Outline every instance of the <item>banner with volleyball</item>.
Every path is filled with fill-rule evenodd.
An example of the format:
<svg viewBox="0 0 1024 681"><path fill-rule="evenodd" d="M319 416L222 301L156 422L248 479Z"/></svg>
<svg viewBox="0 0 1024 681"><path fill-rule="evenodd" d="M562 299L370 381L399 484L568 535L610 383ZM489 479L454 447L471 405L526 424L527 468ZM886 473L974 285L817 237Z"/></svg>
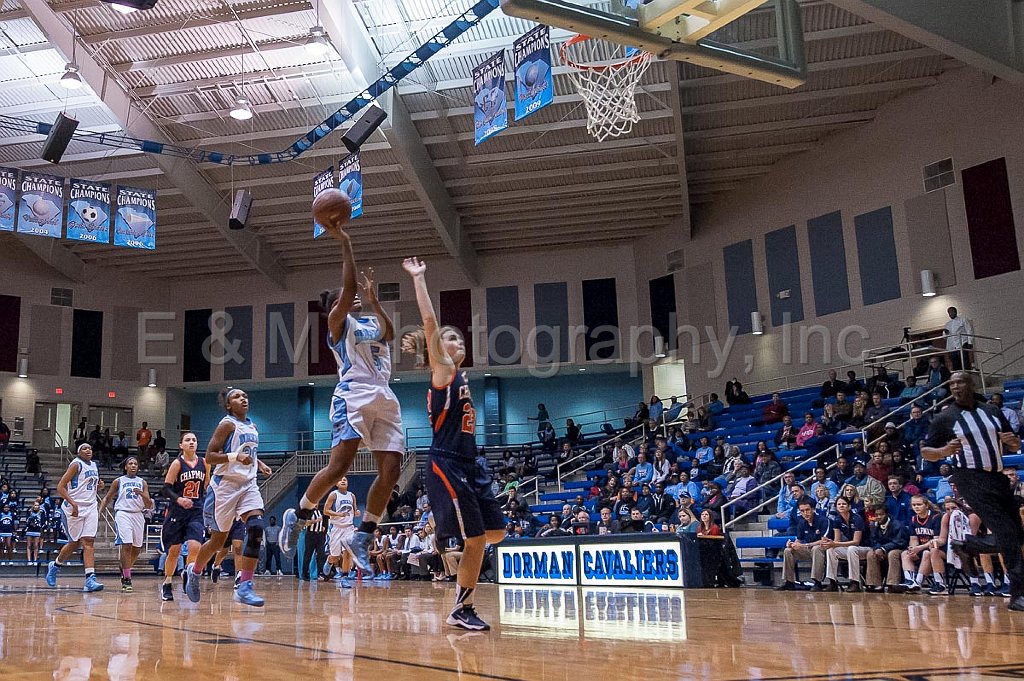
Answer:
<svg viewBox="0 0 1024 681"><path fill-rule="evenodd" d="M363 201L363 192L360 156L358 152L350 155L339 163L339 188L350 198L352 207L351 218L356 218L362 215Z"/></svg>
<svg viewBox="0 0 1024 681"><path fill-rule="evenodd" d="M16 224L16 228L19 233L58 238L62 237L62 231L64 212L64 178L44 174L27 172L22 174L20 185L21 195Z"/></svg>
<svg viewBox="0 0 1024 681"><path fill-rule="evenodd" d="M147 189L118 186L116 197L116 208L114 218L114 245L155 251L156 239L156 191Z"/></svg>
<svg viewBox="0 0 1024 681"><path fill-rule="evenodd" d="M7 231L14 231L17 208L16 198L18 182L18 170L0 167L0 232Z"/></svg>
<svg viewBox="0 0 1024 681"><path fill-rule="evenodd" d="M335 184L334 165L314 177L312 195L314 199L322 192L335 187ZM314 220L313 227L313 235L314 239L318 238L325 233L325 229Z"/></svg>
<svg viewBox="0 0 1024 681"><path fill-rule="evenodd" d="M508 117L505 86L504 48L473 68L472 73L474 88L474 118L475 144L479 144L508 127Z"/></svg>
<svg viewBox="0 0 1024 681"><path fill-rule="evenodd" d="M553 80L551 74L550 29L547 25L539 25L515 41L513 45L513 67L515 75L514 89L515 99L515 120L517 121L552 103L553 99Z"/></svg>
<svg viewBox="0 0 1024 681"><path fill-rule="evenodd" d="M109 243L111 194L111 184L72 178L70 182L66 239L105 244Z"/></svg>

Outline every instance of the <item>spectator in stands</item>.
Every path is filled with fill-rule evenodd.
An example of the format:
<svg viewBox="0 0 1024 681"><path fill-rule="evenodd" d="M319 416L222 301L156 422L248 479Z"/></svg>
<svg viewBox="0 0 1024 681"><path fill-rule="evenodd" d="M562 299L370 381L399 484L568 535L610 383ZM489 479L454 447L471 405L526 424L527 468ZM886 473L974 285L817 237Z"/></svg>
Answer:
<svg viewBox="0 0 1024 681"><path fill-rule="evenodd" d="M834 446L837 442L836 436L826 433L824 427L820 423L815 425L814 436L804 441L804 448L808 453L816 456L821 454Z"/></svg>
<svg viewBox="0 0 1024 681"><path fill-rule="evenodd" d="M645 453L641 450L637 456L637 461L631 472L632 474L632 484L637 485L648 484L652 482L654 478L654 466L648 461Z"/></svg>
<svg viewBox="0 0 1024 681"><path fill-rule="evenodd" d="M843 455L851 462L851 466L858 461L867 462L869 458L864 448L862 439L858 437L852 440L843 450Z"/></svg>
<svg viewBox="0 0 1024 681"><path fill-rule="evenodd" d="M919 591L925 578L931 574L934 581L933 588L928 592L936 596L945 591L944 579L945 567L945 548L940 540L941 530L941 514L933 504L922 495L913 497L911 504L914 514L909 525L910 533L909 548L901 554L905 580L900 586L907 591Z"/></svg>
<svg viewBox="0 0 1024 681"><path fill-rule="evenodd" d="M128 454L130 446L125 431L121 430L112 442L112 447L115 460L123 460Z"/></svg>
<svg viewBox="0 0 1024 681"><path fill-rule="evenodd" d="M835 482L827 478L827 469L823 466L817 466L814 470L813 474L814 478L811 487L811 494L816 496L816 491L818 487L824 487L828 493L828 498L833 498L838 497L839 489Z"/></svg>
<svg viewBox="0 0 1024 681"><path fill-rule="evenodd" d="M721 478L723 478L726 484L730 483L738 477L740 469L747 466L745 459L739 451L735 450L726 460L722 468Z"/></svg>
<svg viewBox="0 0 1024 681"><path fill-rule="evenodd" d="M678 419L684 405L678 401L677 397L673 396L670 403L665 412L665 423L673 423Z"/></svg>
<svg viewBox="0 0 1024 681"><path fill-rule="evenodd" d="M664 484L668 479L671 469L671 465L666 457L666 448L660 447L654 451L654 460L652 461L653 473L652 484Z"/></svg>
<svg viewBox="0 0 1024 681"><path fill-rule="evenodd" d="M830 496L828 488L822 484L812 490L812 497L815 501L815 511L817 515L828 518L834 513L835 507L835 497Z"/></svg>
<svg viewBox="0 0 1024 681"><path fill-rule="evenodd" d="M864 515L865 511L865 503L860 496L858 489L855 485L848 483L841 486L839 495L847 500L850 504L852 511Z"/></svg>
<svg viewBox="0 0 1024 681"><path fill-rule="evenodd" d="M620 532L625 533L643 533L647 528L647 523L642 514L638 508L632 508L629 515L624 521L620 523Z"/></svg>
<svg viewBox="0 0 1024 681"><path fill-rule="evenodd" d="M725 407L724 403L720 399L718 393L711 393L709 401L707 405L708 412L713 416L718 416L724 411Z"/></svg>
<svg viewBox="0 0 1024 681"><path fill-rule="evenodd" d="M898 588L901 578L901 554L907 548L909 540L909 531L906 525L893 518L889 513L886 504L875 509L875 519L870 526L870 542L871 552L867 557L867 590L873 592L882 591L881 574L880 565L887 565L887 576L884 584L890 589Z"/></svg>
<svg viewBox="0 0 1024 681"><path fill-rule="evenodd" d="M530 476L537 475L538 471L538 465L536 456L531 447L524 447L522 451L516 471L516 475L521 478ZM560 462L565 462L560 459Z"/></svg>
<svg viewBox="0 0 1024 681"><path fill-rule="evenodd" d="M869 393L879 392L883 398L892 397L896 386L891 380L888 372L885 367L877 366L874 375L870 377L867 383L866 388Z"/></svg>
<svg viewBox="0 0 1024 681"><path fill-rule="evenodd" d="M836 402L834 408L835 418L839 423L841 428L849 424L853 416L853 405L847 398L847 394L843 390L836 393Z"/></svg>
<svg viewBox="0 0 1024 681"><path fill-rule="evenodd" d="M620 532L618 521L614 519L612 509L607 507L603 507L600 512L600 519L596 524L595 529L595 533L599 535L608 534L616 534Z"/></svg>
<svg viewBox="0 0 1024 681"><path fill-rule="evenodd" d="M576 455L571 446L568 442L564 442L561 449L560 449L556 458L556 464L564 466ZM575 462L575 466L580 465L580 462ZM564 472L569 469L565 469Z"/></svg>
<svg viewBox="0 0 1024 681"><path fill-rule="evenodd" d="M891 475L897 476L900 480L902 485L907 486L913 486L913 491L906 489L912 496L919 492L919 486L923 481L923 476L917 473L916 469L910 462L906 460L901 450L896 450L892 452Z"/></svg>
<svg viewBox="0 0 1024 681"><path fill-rule="evenodd" d="M829 592L839 591L838 576L838 565L840 561L850 561L850 592L862 592L859 570L859 552L855 552L855 557L851 562L850 555L851 549L858 549L869 541L865 528L865 522L863 516L853 513L847 500L841 497L836 499L836 514L831 518L832 540L822 544L826 547L827 569L827 582L821 590Z"/></svg>
<svg viewBox="0 0 1024 681"><path fill-rule="evenodd" d="M889 410L882 402L883 395L879 392L873 392L871 395L871 404L866 410L864 416L865 425L869 425L874 423L887 416Z"/></svg>
<svg viewBox="0 0 1024 681"><path fill-rule="evenodd" d="M828 474L828 478L836 485L837 489L844 485L847 479L853 475L853 466L845 456L840 455Z"/></svg>
<svg viewBox="0 0 1024 681"><path fill-rule="evenodd" d="M889 421L884 424L883 440L879 444L883 442L887 443L889 452L894 452L902 447L903 443L901 434L894 421Z"/></svg>
<svg viewBox="0 0 1024 681"><path fill-rule="evenodd" d="M721 515L721 509L727 501L726 497L723 493L721 485L717 481L711 480L705 483L707 490L706 498L702 504L703 509L710 510L716 518Z"/></svg>
<svg viewBox="0 0 1024 681"><path fill-rule="evenodd" d="M939 479L934 490L936 499L944 499L948 496L955 496L954 490L952 485L951 478L953 470L951 464L943 462L939 467Z"/></svg>
<svg viewBox="0 0 1024 681"><path fill-rule="evenodd" d="M951 374L949 370L938 356L933 356L929 359L926 388L926 391L931 391L949 380ZM929 397L931 402L935 402L943 399L949 395L948 388L944 387L930 393Z"/></svg>
<svg viewBox="0 0 1024 681"><path fill-rule="evenodd" d="M566 420L566 430L565 441L570 444L571 447L575 448L579 443L581 436L581 430L580 426L576 425L572 418Z"/></svg>
<svg viewBox="0 0 1024 681"><path fill-rule="evenodd" d="M793 495L793 488L796 483L794 473L790 472L786 472L783 476L782 481L782 485L777 495L777 500L775 512L775 517L779 519L789 517L797 505L798 498Z"/></svg>
<svg viewBox="0 0 1024 681"><path fill-rule="evenodd" d="M906 447L915 460L922 462L921 471L931 475L935 469L932 462L923 461L920 456L920 445L926 438L930 422L924 417L922 408L915 404L910 411L910 418L903 426L902 438Z"/></svg>
<svg viewBox="0 0 1024 681"><path fill-rule="evenodd" d="M847 380L845 384L843 392L844 392L848 395L855 394L864 390L864 385L856 376L856 372L852 369L847 371Z"/></svg>
<svg viewBox="0 0 1024 681"><path fill-rule="evenodd" d="M715 451L710 445L710 439L706 436L700 438L700 444L695 453L695 466L703 470L704 468L712 465L715 458Z"/></svg>
<svg viewBox="0 0 1024 681"><path fill-rule="evenodd" d="M836 434L842 429L843 425L836 415L835 406L832 402L824 404L822 417L817 421L822 425L823 429L826 434Z"/></svg>
<svg viewBox="0 0 1024 681"><path fill-rule="evenodd" d="M152 431L148 429L148 422L143 421L141 428L137 432L135 437L138 450L139 463L148 470L150 466L149 450L153 437Z"/></svg>
<svg viewBox="0 0 1024 681"><path fill-rule="evenodd" d="M915 401L925 392L925 387L918 385L917 376L911 375L906 378L906 385L899 395L899 404L902 405Z"/></svg>
<svg viewBox="0 0 1024 681"><path fill-rule="evenodd" d="M1022 506L1024 506L1024 481L1020 480L1017 469L1008 467L1003 469L1004 474L1006 475L1009 481L1015 497L1020 501Z"/></svg>
<svg viewBox="0 0 1024 681"><path fill-rule="evenodd" d="M891 472L891 464L884 461L887 447L887 443L881 441L875 452L872 453L870 461L866 469L867 474L876 480L884 484L888 478Z"/></svg>
<svg viewBox="0 0 1024 681"><path fill-rule="evenodd" d="M38 452L35 448L28 448L26 451L26 472L31 475L41 475L41 468L40 459Z"/></svg>
<svg viewBox="0 0 1024 681"><path fill-rule="evenodd" d="M577 514L571 526L571 533L574 535L586 535L594 533L594 526L590 519L589 511L584 510L580 510Z"/></svg>
<svg viewBox="0 0 1024 681"><path fill-rule="evenodd" d="M6 451L10 440L11 430L0 416L0 453Z"/></svg>
<svg viewBox="0 0 1024 681"><path fill-rule="evenodd" d="M157 430L156 435L151 448L151 457L155 464L157 471L164 472L168 464L168 457L166 449L166 440L163 436L161 430Z"/></svg>
<svg viewBox="0 0 1024 681"><path fill-rule="evenodd" d="M715 430L716 424L714 417L705 406L702 406L697 409L697 430L699 431L706 432Z"/></svg>
<svg viewBox="0 0 1024 681"><path fill-rule="evenodd" d="M788 414L781 418L782 426L776 433L774 438L774 442L777 449L790 449L795 447L799 429L792 423L792 419ZM770 404L764 408L767 409L771 406Z"/></svg>
<svg viewBox="0 0 1024 681"><path fill-rule="evenodd" d="M734 379L726 383L725 390L725 398L730 406L750 404L752 400L743 389L742 383Z"/></svg>
<svg viewBox="0 0 1024 681"><path fill-rule="evenodd" d="M798 431L795 439L795 443L798 448L802 448L807 440L815 435L815 428L816 424L812 412L807 412L804 416L804 421ZM824 431L824 426L822 423L822 428Z"/></svg>
<svg viewBox="0 0 1024 681"><path fill-rule="evenodd" d="M969 321L959 316L957 308L950 306L947 311L949 318L944 327L943 332L946 337L946 349L950 359L950 364L954 371L971 368L971 355L973 330Z"/></svg>
<svg viewBox="0 0 1024 681"><path fill-rule="evenodd" d="M653 498L651 492L651 485L646 483L641 486L641 490L639 496L636 497L634 509L639 509L645 521L650 515L653 502Z"/></svg>
<svg viewBox="0 0 1024 681"><path fill-rule="evenodd" d="M654 485L648 517L658 524L671 522L676 507L674 499L665 493L665 486L659 483Z"/></svg>
<svg viewBox="0 0 1024 681"><path fill-rule="evenodd" d="M865 414L867 407L867 399L859 394L853 400L851 419L847 422L847 426L843 432L853 432L861 430L866 425Z"/></svg>
<svg viewBox="0 0 1024 681"><path fill-rule="evenodd" d="M694 514L690 507L680 507L677 512L675 520L673 524L673 530L676 534L681 536L686 534L695 535L699 529L700 521Z"/></svg>
<svg viewBox="0 0 1024 681"><path fill-rule="evenodd" d="M537 406L537 415L533 417L526 417L530 420L534 420L538 421L537 432L538 439L542 439L542 434L546 426L550 425L550 417L544 404L540 402Z"/></svg>
<svg viewBox="0 0 1024 681"><path fill-rule="evenodd" d="M612 512L613 516L620 524L628 520L631 511L635 505L634 493L629 488L624 488L619 491L619 495L612 508Z"/></svg>
<svg viewBox="0 0 1024 681"><path fill-rule="evenodd" d="M782 474L782 469L773 452L765 447L761 450L760 445L764 445L763 440L759 445L756 461L753 475L757 481L758 486L764 486L763 489L762 497L766 499L777 494L780 486L777 477Z"/></svg>
<svg viewBox="0 0 1024 681"><path fill-rule="evenodd" d="M557 447L557 435L553 427L549 421L544 426L539 435L540 438L542 451L547 453L551 453L555 451Z"/></svg>
<svg viewBox="0 0 1024 681"><path fill-rule="evenodd" d="M903 490L903 483L898 476L892 475L886 481L888 493L887 493L884 506L887 510L889 516L903 525L908 525L912 516L911 501L912 496Z"/></svg>
<svg viewBox="0 0 1024 681"><path fill-rule="evenodd" d="M559 515L552 514L547 525L538 533L537 537L563 537L571 535L571 532L562 527L562 520Z"/></svg>
<svg viewBox="0 0 1024 681"><path fill-rule="evenodd" d="M838 392L842 391L845 385L843 382L837 379L837 372L833 369L828 371L828 378L823 384L820 393L821 399L826 400L830 399L836 396Z"/></svg>
<svg viewBox="0 0 1024 681"><path fill-rule="evenodd" d="M708 510L706 509L701 512L699 524L696 531L698 537L708 537L725 536L719 525L714 520L715 516Z"/></svg>
<svg viewBox="0 0 1024 681"><path fill-rule="evenodd" d="M738 468L738 474L729 485L728 497L731 502L736 502L731 505L733 518L751 510L757 502L757 498L754 492L757 486L757 481L751 474L749 466L743 465Z"/></svg>
<svg viewBox="0 0 1024 681"><path fill-rule="evenodd" d="M666 493L677 500L686 497L693 499L695 502L699 502L701 498L700 485L690 480L689 472L685 471L680 471L677 483L671 487L666 487Z"/></svg>
<svg viewBox="0 0 1024 681"><path fill-rule="evenodd" d="M649 420L649 407L647 403L640 401L638 405L637 409L631 419L627 419L625 424L627 429L632 428L645 423Z"/></svg>
<svg viewBox="0 0 1024 681"><path fill-rule="evenodd" d="M93 449L94 453L100 464L105 467L114 467L109 452L104 451L104 446L105 440L98 424L88 433L87 441Z"/></svg>
<svg viewBox="0 0 1024 681"><path fill-rule="evenodd" d="M661 419L664 412L664 406L661 399L656 394L651 396L648 406L648 420L655 422L656 426L660 426L662 423Z"/></svg>
<svg viewBox="0 0 1024 681"><path fill-rule="evenodd" d="M1020 433L1020 421L1017 411L1005 406L1002 393L996 392L991 397L989 402L1000 410L1007 419L1014 433Z"/></svg>
<svg viewBox="0 0 1024 681"><path fill-rule="evenodd" d="M885 489L881 482L867 474L867 468L865 464L859 461L854 464L854 474L846 483L855 487L859 497L864 503L869 503L875 506L881 505L884 501Z"/></svg>
<svg viewBox="0 0 1024 681"><path fill-rule="evenodd" d="M75 448L88 441L88 433L87 418L82 417L81 421L75 430L73 436Z"/></svg>
<svg viewBox="0 0 1024 681"><path fill-rule="evenodd" d="M799 505L799 515L801 519L797 521L795 528L795 538L788 541L783 556L783 583L776 589L781 591L796 590L796 563L800 560L812 560L812 579L814 584L812 591L822 591L821 584L825 570L825 544L829 538L830 527L829 521L816 515L814 502L809 499L802 499Z"/></svg>
<svg viewBox="0 0 1024 681"><path fill-rule="evenodd" d="M762 421L763 425L770 425L781 422L789 414L788 407L782 400L779 393L773 393L771 401L762 408Z"/></svg>

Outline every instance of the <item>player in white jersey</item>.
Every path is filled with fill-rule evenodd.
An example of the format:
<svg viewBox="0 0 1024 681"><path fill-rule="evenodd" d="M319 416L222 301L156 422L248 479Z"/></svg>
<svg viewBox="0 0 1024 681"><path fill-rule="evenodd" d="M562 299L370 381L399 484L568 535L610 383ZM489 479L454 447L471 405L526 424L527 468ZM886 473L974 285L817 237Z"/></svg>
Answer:
<svg viewBox="0 0 1024 681"><path fill-rule="evenodd" d="M94 541L98 526L97 494L105 486L100 478L96 464L92 459L93 451L89 443L82 443L77 450L77 456L70 464L58 483L58 492L64 500L60 508L63 529L69 540L61 549L55 560L50 562L45 579L48 586L55 587L58 575L65 562L81 547L85 574L84 592L99 592L104 587L95 578Z"/></svg>
<svg viewBox="0 0 1024 681"><path fill-rule="evenodd" d="M361 443L372 451L378 474L368 493L365 513L349 547L357 566L369 575L373 572L368 550L374 530L384 514L393 488L398 479L404 439L399 403L389 386L391 371L390 344L394 337L393 325L377 298L372 268L364 273L361 285L357 285L356 268L349 237L338 225L323 225L328 232L341 243L343 260L343 284L342 289L321 294L321 303L328 316L328 343L335 355L339 370L339 381L331 402L332 446L329 463L310 482L297 510L289 509L283 514L280 538L281 550L289 557L293 554L301 531L323 497L348 471ZM361 316L364 300L376 316Z"/></svg>
<svg viewBox="0 0 1024 681"><path fill-rule="evenodd" d="M324 515L329 518L330 523L328 531L329 569L324 571L323 577L325 581L333 577L335 569L339 567L343 578L342 586L350 587L351 583L346 580L351 567L349 546L355 534L354 518L360 515L355 495L348 490L348 479L344 476L338 483L335 489L328 496L324 509Z"/></svg>
<svg viewBox="0 0 1024 681"><path fill-rule="evenodd" d="M270 468L258 460L259 433L254 423L248 418L249 402L247 394L239 389L227 389L221 393L220 399L227 413L218 425L208 445L205 460L213 467L210 485L204 503L204 513L211 536L202 546L195 561L186 572L185 592L192 602L199 602L201 595L199 581L204 566L225 543L234 520L238 517L245 525L245 542L237 567L240 573L240 583L234 597L237 602L257 607L264 606L264 599L256 594L252 579L258 560L265 527L263 518L264 504L257 482L257 473L271 474Z"/></svg>
<svg viewBox="0 0 1024 681"><path fill-rule="evenodd" d="M139 467L138 459L130 455L124 462L125 475L119 477L113 481L99 506L100 516L113 500L114 506L114 522L116 533L115 546L119 546L119 560L122 573L121 584L123 592L133 592L132 577L132 569L144 544L146 527L145 510L154 508L154 503L149 494L148 483L137 475Z"/></svg>

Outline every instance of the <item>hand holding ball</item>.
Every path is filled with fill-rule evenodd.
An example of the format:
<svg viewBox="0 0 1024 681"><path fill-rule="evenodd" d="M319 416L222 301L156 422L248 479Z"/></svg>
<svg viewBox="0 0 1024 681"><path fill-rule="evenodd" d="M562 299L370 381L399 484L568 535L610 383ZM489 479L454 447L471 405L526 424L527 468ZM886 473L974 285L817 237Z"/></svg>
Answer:
<svg viewBox="0 0 1024 681"><path fill-rule="evenodd" d="M323 191L314 198L313 205L313 215L316 222L328 232L340 232L342 227L351 218L352 204L348 195L339 189L330 188Z"/></svg>

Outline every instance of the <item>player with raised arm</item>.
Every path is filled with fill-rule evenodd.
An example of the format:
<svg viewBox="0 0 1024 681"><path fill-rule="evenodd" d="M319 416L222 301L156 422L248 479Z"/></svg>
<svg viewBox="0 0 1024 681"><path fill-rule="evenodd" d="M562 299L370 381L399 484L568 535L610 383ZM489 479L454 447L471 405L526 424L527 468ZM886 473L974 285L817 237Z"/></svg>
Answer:
<svg viewBox="0 0 1024 681"><path fill-rule="evenodd" d="M258 461L259 434L256 425L248 418L249 398L243 390L235 388L222 391L220 399L227 413L218 425L207 447L206 460L213 468L210 485L204 503L204 518L212 533L197 553L190 569L186 570L185 591L191 602L200 602L200 575L207 561L223 546L233 522L237 517L245 523L246 528L244 548L237 567L241 573L241 582L234 595L235 601L251 606L262 607L265 600L256 593L252 579L257 564L265 526L263 518L264 504L257 482L258 471L268 474L270 469Z"/></svg>
<svg viewBox="0 0 1024 681"><path fill-rule="evenodd" d="M343 284L340 290L322 293L321 302L328 315L328 343L334 353L339 371L339 382L333 394L330 412L332 421L332 447L329 462L310 482L297 510L289 509L283 514L280 546L287 557L293 555L301 530L323 497L348 471L361 443L372 451L378 474L368 492L365 512L349 547L356 565L367 574L372 574L373 570L368 551L374 530L386 511L392 489L400 474L401 454L404 450L404 436L398 400L388 385L391 374L390 344L394 336L393 324L379 303L372 268L365 273L361 285L357 285L355 262L349 237L341 228L343 220L323 215L318 203L327 202L337 195L346 196L338 190L328 190L319 194L314 204L314 214L318 215L318 222L341 244L343 264ZM373 316L361 316L364 301L373 311Z"/></svg>
<svg viewBox="0 0 1024 681"><path fill-rule="evenodd" d="M186 570L190 569L198 555L205 536L205 529L203 517L203 503L209 483L209 468L204 458L197 455L198 439L194 432L186 431L181 434L178 457L170 463L161 492L170 502L166 513L161 535L161 542L167 554L164 569L165 578L161 586L161 597L163 601L173 601L173 576L183 543L188 545ZM185 580L187 576L183 571L182 575Z"/></svg>
<svg viewBox="0 0 1024 681"><path fill-rule="evenodd" d="M82 548L85 573L84 592L97 592L103 590L103 585L97 581L95 574L94 542L98 527L98 504L97 496L104 486L93 458L92 446L83 442L77 449L77 456L71 462L58 483L58 492L64 500L60 508L63 530L69 540L60 550L55 560L50 562L45 579L48 586L56 588L58 575L65 563L78 548Z"/></svg>
<svg viewBox="0 0 1024 681"><path fill-rule="evenodd" d="M351 553L348 549L355 534L354 518L360 515L355 495L348 490L348 479L344 476L328 496L323 513L330 521L328 533L329 569L325 571L323 577L325 581L332 578L335 570L339 567L343 577L342 586L349 587L348 574L350 570L349 560Z"/></svg>
<svg viewBox="0 0 1024 681"><path fill-rule="evenodd" d="M119 547L119 560L122 573L121 584L123 592L133 592L132 569L144 544L146 528L145 510L154 508L154 503L150 496L147 482L138 476L139 463L137 457L129 456L124 462L125 475L119 477L113 481L99 506L100 517L113 500L116 536L115 545Z"/></svg>
<svg viewBox="0 0 1024 681"><path fill-rule="evenodd" d="M426 475L427 490L437 529L436 537L441 541L455 536L464 540L464 553L458 569L455 606L447 618L447 624L470 630L489 630L489 625L478 617L473 606L473 596L478 581L486 544L499 544L505 536L505 524L500 505L491 491L491 473L478 463L475 438L476 414L466 376L459 370L465 358L465 342L459 330L449 326L439 328L425 280L426 265L415 257L403 260L403 267L413 280L417 303L423 322L423 331L405 335L402 340L402 351L418 355L425 345L432 380L428 392L428 408L433 435Z"/></svg>

